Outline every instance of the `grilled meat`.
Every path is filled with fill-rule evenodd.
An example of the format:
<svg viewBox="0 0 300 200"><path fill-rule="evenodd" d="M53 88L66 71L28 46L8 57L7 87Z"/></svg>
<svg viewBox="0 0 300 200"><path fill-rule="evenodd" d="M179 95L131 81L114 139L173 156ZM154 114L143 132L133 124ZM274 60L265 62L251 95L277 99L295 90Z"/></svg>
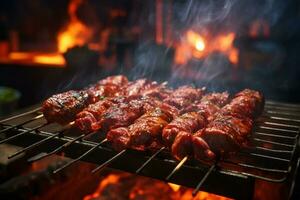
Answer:
<svg viewBox="0 0 300 200"><path fill-rule="evenodd" d="M165 85L143 79L128 83L127 77L121 76L115 76L107 78L84 90L78 91L73 90L50 97L43 105L43 111L46 118L49 122L67 123L75 119L76 125L84 132L96 131L100 129L108 131L107 138L116 150L131 148L139 150L156 149L165 146L169 147L174 157L180 159L186 156L193 157L198 160L209 159L214 159L216 155L234 151L245 144L253 126L253 120L263 111L264 99L261 93L247 89L237 93L229 103L229 96L228 92L220 93L212 93L204 95L204 89L197 89L190 86L182 86L175 90L168 89Z"/></svg>
<svg viewBox="0 0 300 200"><path fill-rule="evenodd" d="M253 125L253 121L258 114L262 112L264 102L264 98L259 92L247 89L238 93L232 100L231 102L222 108L222 109L216 116L212 122L210 122L206 128L201 130L195 134L193 141L193 147L197 144L198 137L205 141L213 152L219 154L225 154L223 153L234 151L238 148L242 147L246 141L248 136L251 132ZM195 158L199 159L201 156L195 154Z"/></svg>
<svg viewBox="0 0 300 200"><path fill-rule="evenodd" d="M184 114L177 117L163 129L162 137L164 142L169 146L170 146L174 143L175 138L180 131L185 131L191 133L192 133L205 126L206 125L206 121L202 115L196 112L189 112Z"/></svg>
<svg viewBox="0 0 300 200"><path fill-rule="evenodd" d="M155 89L161 87L161 85L159 85L154 82L149 82L145 85L141 87L141 83L145 83L144 79L141 79L132 83L130 88L139 88L139 93L130 93L133 95L128 95L125 97L120 97L110 98L106 100L104 105L100 102L91 105L78 114L77 114L75 122L79 128L83 131L88 132L99 130L101 128L105 130L109 130L113 128L130 125L135 119L139 117L147 111L151 109L155 106L161 103L158 99L150 97L156 95L150 91L155 91Z"/></svg>
<svg viewBox="0 0 300 200"><path fill-rule="evenodd" d="M42 106L42 110L44 115L48 122L56 122L62 124L68 123L69 122L73 120L76 114L76 113L80 111L86 107L89 101L89 97L86 91L76 91L72 90L66 92L55 95L54 95L45 101Z"/></svg>
<svg viewBox="0 0 300 200"><path fill-rule="evenodd" d="M181 109L188 106L195 101L199 100L203 94L204 93L204 89L197 89L190 86L184 86L180 87L171 93L171 95L164 100L164 102L170 105L174 106L179 109Z"/></svg>
<svg viewBox="0 0 300 200"><path fill-rule="evenodd" d="M133 148L136 149L143 150L151 146L153 147L153 143L159 143L161 140L161 134L163 127L167 125L173 118L178 113L177 109L166 104L161 104L160 106L149 111L136 120L133 124L128 127L123 127L112 130L108 132L107 137L109 141L111 141L115 149ZM119 135L123 135L120 139Z"/></svg>
<svg viewBox="0 0 300 200"><path fill-rule="evenodd" d="M246 140L247 136L251 133L253 121L249 118L242 119L232 116L227 116L219 115L215 120L208 125L206 129L198 135L205 140L211 148L213 152L221 153L233 151L237 148L243 146L243 144Z"/></svg>
<svg viewBox="0 0 300 200"><path fill-rule="evenodd" d="M60 94L54 95L45 101L42 106L42 110L44 115L48 122L56 122L61 124L65 124L69 122L74 120L76 114L85 108L90 104L94 103L99 100L104 96L113 96L120 88L122 86L126 85L128 82L127 78L123 76L112 76L100 81L96 84L85 90L77 91L72 90Z"/></svg>
<svg viewBox="0 0 300 200"><path fill-rule="evenodd" d="M193 141L195 137L193 135L197 130L201 130L206 127L206 125L214 119L215 115L228 100L230 95L226 92L221 93L213 93L205 95L201 98L200 102L191 105L184 110L191 111L188 113L197 113L197 115L189 120L185 118L181 119L185 125L185 126L180 123L176 122L176 119L171 122L165 129L163 133L163 138L171 147L171 151L175 158L180 159L184 157L193 155L194 149L197 148L197 155L204 155L214 157L213 153L210 151L208 146L205 141L200 138L195 140L195 144L193 146ZM173 128L173 130L167 130L168 126L173 123L179 128ZM191 126L191 120L198 122L198 126ZM192 129L185 128L186 126L192 128ZM189 114L187 113L181 116Z"/></svg>

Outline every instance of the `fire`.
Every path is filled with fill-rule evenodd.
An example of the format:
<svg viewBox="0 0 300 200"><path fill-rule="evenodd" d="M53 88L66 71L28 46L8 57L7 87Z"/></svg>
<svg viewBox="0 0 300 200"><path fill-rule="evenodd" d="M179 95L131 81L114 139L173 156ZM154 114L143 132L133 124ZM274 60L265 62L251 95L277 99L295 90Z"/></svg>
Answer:
<svg viewBox="0 0 300 200"><path fill-rule="evenodd" d="M34 56L33 61L34 63L45 64L58 65L62 66L60 65L65 65L65 61L62 55L58 54L48 54L46 55L38 55Z"/></svg>
<svg viewBox="0 0 300 200"><path fill-rule="evenodd" d="M216 52L221 52L228 57L229 61L233 64L238 64L238 51L233 45L235 37L235 33L231 32L226 34L220 34L214 37L207 35L202 35L189 29L186 33L184 38L178 46L177 46L175 54L175 63L180 64L186 64L190 59L194 57L200 59L204 58L211 53Z"/></svg>
<svg viewBox="0 0 300 200"><path fill-rule="evenodd" d="M199 51L203 51L205 48L205 42L202 36L198 34L193 31L188 31L186 35L188 43L197 50Z"/></svg>
<svg viewBox="0 0 300 200"><path fill-rule="evenodd" d="M193 198L192 193L193 189L186 188L182 186L171 183L166 184L166 183L156 180L149 178L143 177L121 172L110 174L102 179L94 193L84 196L83 200L109 199L123 199L136 200L140 199L151 200L155 199L178 200L231 200L225 197L212 194L205 192L200 192Z"/></svg>
<svg viewBox="0 0 300 200"><path fill-rule="evenodd" d="M91 37L93 32L90 28L83 24L78 18L76 14L76 12L83 0L71 0L71 1L68 8L68 12L70 17L70 21L66 28L62 32L58 34L58 51L62 53L68 51L66 50L77 45L81 46L85 44Z"/></svg>
<svg viewBox="0 0 300 200"><path fill-rule="evenodd" d="M65 65L65 61L62 55L58 53L50 53L30 52L11 52L9 55L9 59L14 60L12 61L19 62L25 64L31 64L33 63L38 64L42 64L49 65L57 67L62 67Z"/></svg>

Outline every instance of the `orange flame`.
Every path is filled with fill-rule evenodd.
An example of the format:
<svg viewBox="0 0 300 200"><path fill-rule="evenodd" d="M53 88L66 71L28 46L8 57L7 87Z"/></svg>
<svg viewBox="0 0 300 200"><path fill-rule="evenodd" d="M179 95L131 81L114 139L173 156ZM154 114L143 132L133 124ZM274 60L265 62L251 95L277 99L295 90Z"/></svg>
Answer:
<svg viewBox="0 0 300 200"><path fill-rule="evenodd" d="M208 199L213 200L230 200L229 198L212 194L205 192L200 191L194 198L192 194L193 189L186 188L182 186L176 184L170 183L166 184L160 181L144 177L137 176L126 173L118 173L116 174L111 174L105 177L99 184L95 192L84 197L83 200L104 199L111 197L115 199L124 199L124 198L132 200L141 199L149 200L156 199L181 200L204 200ZM108 191L118 191L119 194L109 194Z"/></svg>
<svg viewBox="0 0 300 200"><path fill-rule="evenodd" d="M175 54L175 63L180 64L186 64L188 60L193 57L198 58L203 58L213 52L222 52L227 56L231 63L236 64L238 63L238 51L233 45L235 37L235 33L232 32L227 34L221 34L214 37L210 37L207 35L205 37L189 29L186 33L185 37L179 45L177 46Z"/></svg>
<svg viewBox="0 0 300 200"><path fill-rule="evenodd" d="M83 24L78 18L76 14L76 12L83 0L71 0L71 1L68 8L68 12L70 17L70 21L66 28L65 27L64 31L58 34L58 51L61 52L66 52L67 50L68 49L77 45L81 46L85 44L91 37L93 32L90 28Z"/></svg>

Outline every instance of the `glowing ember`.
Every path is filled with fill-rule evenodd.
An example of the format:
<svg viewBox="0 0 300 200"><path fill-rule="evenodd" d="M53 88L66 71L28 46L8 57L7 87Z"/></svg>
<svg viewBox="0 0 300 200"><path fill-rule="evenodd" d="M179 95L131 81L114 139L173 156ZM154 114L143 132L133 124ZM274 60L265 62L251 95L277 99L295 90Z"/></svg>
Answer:
<svg viewBox="0 0 300 200"><path fill-rule="evenodd" d="M50 54L46 55L37 55L33 58L33 62L41 64L45 64L58 65L64 65L65 63L65 61L62 55L58 54Z"/></svg>
<svg viewBox="0 0 300 200"><path fill-rule="evenodd" d="M203 51L205 48L205 44L204 40L202 36L198 34L193 31L188 31L187 34L187 40L189 44L197 50L199 51Z"/></svg>
<svg viewBox="0 0 300 200"><path fill-rule="evenodd" d="M76 12L83 0L71 0L71 1L68 8L68 12L70 17L70 21L66 28L65 28L63 32L59 33L58 38L58 48L59 52L66 52L67 50L68 49L77 45L81 46L85 44L91 37L93 33L93 31L79 20L76 14Z"/></svg>
<svg viewBox="0 0 300 200"><path fill-rule="evenodd" d="M204 58L211 53L216 52L221 52L228 57L229 61L233 64L238 64L238 51L233 45L235 37L235 33L220 34L214 37L210 37L209 35L203 36L196 32L191 30L188 30L184 38L178 46L177 45L175 56L175 63L180 64L186 64L190 59L194 57L200 59Z"/></svg>
<svg viewBox="0 0 300 200"><path fill-rule="evenodd" d="M134 175L126 173L117 173L115 174L111 174L105 177L99 184L96 190L93 194L88 195L83 198L83 200L89 200L112 199L121 199L138 200L138 199L153 200L157 199L174 200L229 200L229 198L219 196L205 192L199 192L196 197L192 197L192 189L186 188L179 185L174 184L170 183L167 184L163 182L145 177L141 177Z"/></svg>
<svg viewBox="0 0 300 200"><path fill-rule="evenodd" d="M11 52L9 55L9 59L12 61L19 63L26 64L42 64L54 66L58 67L62 67L65 65L65 61L63 56L61 54L57 53L50 53L28 52Z"/></svg>

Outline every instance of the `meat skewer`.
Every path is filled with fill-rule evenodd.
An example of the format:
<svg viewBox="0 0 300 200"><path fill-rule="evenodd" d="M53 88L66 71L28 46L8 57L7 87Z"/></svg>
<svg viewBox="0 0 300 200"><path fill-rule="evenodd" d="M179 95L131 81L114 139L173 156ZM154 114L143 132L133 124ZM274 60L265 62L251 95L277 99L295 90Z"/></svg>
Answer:
<svg viewBox="0 0 300 200"><path fill-rule="evenodd" d="M200 130L196 135L196 137L200 137L205 140L213 152L220 154L233 151L245 145L248 136L251 132L253 125L253 120L262 112L264 105L264 99L261 93L251 90L247 89L237 93L230 103L223 107L216 117L204 130Z"/></svg>
<svg viewBox="0 0 300 200"><path fill-rule="evenodd" d="M171 94L171 95L164 100L164 102L179 109L186 107L191 104L195 101L199 100L202 96L205 90L204 88L200 89L197 89L193 87L189 86L181 86L172 93Z"/></svg>
<svg viewBox="0 0 300 200"><path fill-rule="evenodd" d="M123 91L125 93L131 93L125 97L112 98L108 98L100 101L94 104L89 105L86 109L77 114L76 118L75 123L81 130L85 132L96 131L102 128L107 131L107 130L129 124L138 117L142 115L147 109L151 109L157 101L165 95L165 92L170 92L164 89L164 84L158 84L155 82L149 82L145 85L143 79L142 79L133 84L129 87L132 89Z"/></svg>
<svg viewBox="0 0 300 200"><path fill-rule="evenodd" d="M203 90L196 89L189 86L184 86L177 89L168 97L164 99L162 103L158 105L156 109L150 110L138 119L133 124L128 127L122 127L109 131L107 135L109 141L111 141L114 148L118 150L126 148L142 149L151 148L157 149L157 148L162 146L161 141L161 133L163 129L174 117L178 116L179 112L178 108L179 108L188 103L198 99L203 94Z"/></svg>
<svg viewBox="0 0 300 200"><path fill-rule="evenodd" d="M128 80L125 76L119 75L121 76L112 76L107 78L100 81L96 84L84 90L77 91L73 90L58 94L52 96L45 101L42 106L42 111L44 115L48 122L56 122L61 124L65 124L73 121L77 113L79 112L89 105L96 102L105 96L105 97L114 96L120 89L128 84Z"/></svg>
<svg viewBox="0 0 300 200"><path fill-rule="evenodd" d="M172 155L177 159L181 159L189 155L193 155L192 140L192 136L197 130L205 128L208 123L212 120L215 113L220 110L220 106L221 107L228 102L229 96L230 95L226 92L222 93L213 93L203 96L201 100L197 103L186 108L187 111L190 111L178 117L165 127L163 133L163 139L167 145L171 148ZM201 149L206 149L206 153L212 155L213 157L213 153L209 150L209 146L202 142L198 144Z"/></svg>
<svg viewBox="0 0 300 200"><path fill-rule="evenodd" d="M172 154L175 158L180 159L191 156L199 160L204 159L213 159L216 154L221 154L232 151L244 145L247 137L251 131L254 118L258 116L262 110L264 101L262 95L258 92L247 89L236 94L229 104L225 105L228 101L229 97L228 93L213 93L203 96L204 89L199 89L188 86L183 86L173 91L166 88L164 84L160 84L143 79L131 82L119 75L119 78L110 77L99 82L95 85L87 89L79 91L71 91L49 98L44 104L43 108L44 114L49 122L54 121L61 123L65 123L75 118L75 123L82 131L87 132L96 131L100 129L107 131L107 140L111 142L113 146L116 150L123 150L129 148L140 150L170 148Z"/></svg>

